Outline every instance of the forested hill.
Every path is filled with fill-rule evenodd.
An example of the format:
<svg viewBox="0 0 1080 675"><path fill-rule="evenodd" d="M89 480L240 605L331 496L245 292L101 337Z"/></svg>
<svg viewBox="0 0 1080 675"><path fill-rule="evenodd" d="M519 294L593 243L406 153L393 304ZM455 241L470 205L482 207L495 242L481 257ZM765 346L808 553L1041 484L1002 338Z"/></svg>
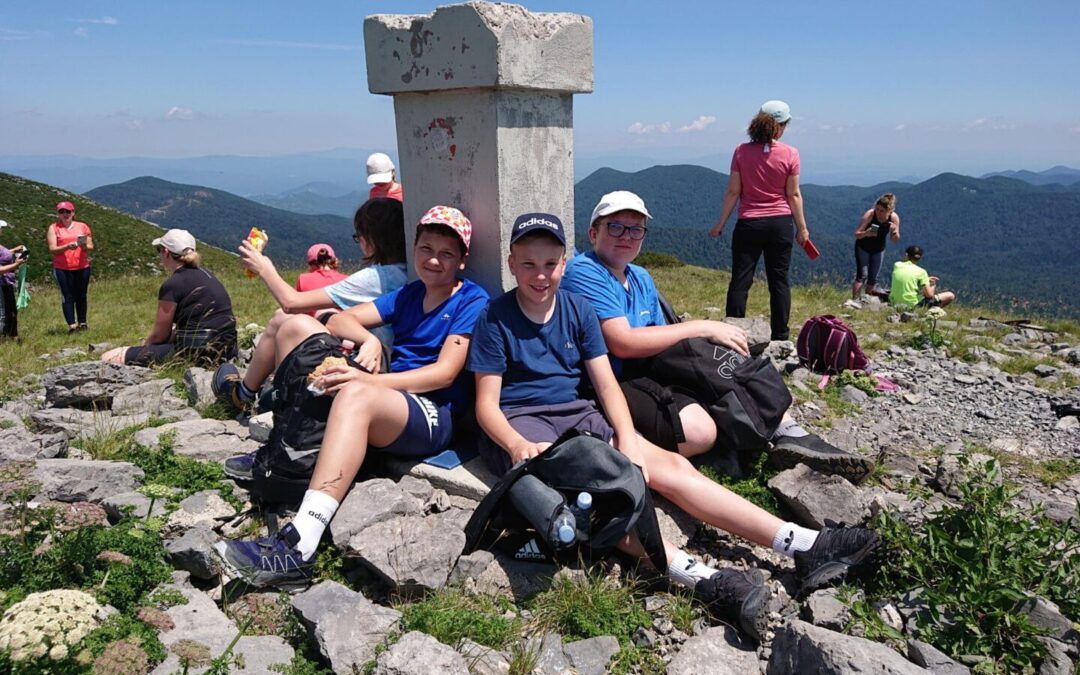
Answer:
<svg viewBox="0 0 1080 675"><path fill-rule="evenodd" d="M946 173L917 184L892 182L868 187L805 185L803 195L809 230L823 257L812 263L798 250L792 258L795 283L814 281L849 283L853 273L853 232L859 218L882 192L895 192L902 223L902 241L888 244L883 272L886 276L907 245L918 244L925 249L924 267L941 278L943 287L960 290L970 301L1032 313L1074 317L1080 314L1076 280L1080 275L1080 184L1038 186L1005 177L976 178ZM654 218L644 249L674 254L686 262L729 270L733 216L720 240L706 234L718 216L729 176L697 165L656 166L633 174L602 168L579 182L574 190L578 248L587 246L586 230L590 213L602 194L615 189L628 189L642 196Z"/></svg>
<svg viewBox="0 0 1080 675"><path fill-rule="evenodd" d="M351 239L352 227L349 219L333 215L303 215L270 207L223 191L205 187L179 184L151 177L142 177L121 183L99 187L86 193L90 198L164 227L187 229L199 239L231 251L244 239L252 225L267 231L270 237L269 250L277 263L302 263L308 246L317 242L329 243L345 261L359 258L359 249Z"/></svg>
<svg viewBox="0 0 1080 675"><path fill-rule="evenodd" d="M91 256L94 278L140 274L160 274L157 254L150 242L163 234L161 229L115 209L106 207L87 198L52 186L0 172L0 218L11 226L0 231L0 244L9 247L21 244L26 245L30 253L27 277L33 281L49 281L52 277L52 259L47 250L46 230L56 220L55 205L62 200L72 201L76 208L76 219L87 223L91 228L96 249ZM206 266L215 271L238 264L237 258L211 246L199 245L199 250Z"/></svg>

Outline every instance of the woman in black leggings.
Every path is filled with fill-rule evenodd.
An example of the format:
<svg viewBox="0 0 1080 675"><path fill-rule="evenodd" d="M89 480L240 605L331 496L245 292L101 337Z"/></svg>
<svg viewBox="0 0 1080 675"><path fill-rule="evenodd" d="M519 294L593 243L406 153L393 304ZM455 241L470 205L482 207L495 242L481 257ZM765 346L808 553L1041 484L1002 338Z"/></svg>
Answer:
<svg viewBox="0 0 1080 675"><path fill-rule="evenodd" d="M900 217L895 211L896 197L891 193L885 193L878 198L874 207L864 213L857 226L855 233L855 246L856 274L852 289L852 299L857 301L864 288L867 294L888 297L888 293L879 288L877 282L883 258L887 236L897 242L900 237Z"/></svg>
<svg viewBox="0 0 1080 675"><path fill-rule="evenodd" d="M748 127L750 141L737 147L733 156L730 175L720 218L709 232L714 237L721 235L728 218L738 202L738 218L732 240L732 267L725 312L730 317L744 317L748 295L758 260L764 255L770 298L771 340L789 340L790 290L788 277L793 240L803 245L809 238L799 185L800 163L798 149L780 142L791 118L789 106L782 101L772 100L763 105Z"/></svg>
<svg viewBox="0 0 1080 675"><path fill-rule="evenodd" d="M54 274L62 296L62 310L70 333L87 329L87 295L89 279L91 274L89 252L95 250L91 230L85 223L74 220L74 205L68 201L62 201L56 205L58 220L47 228L47 245L53 257Z"/></svg>

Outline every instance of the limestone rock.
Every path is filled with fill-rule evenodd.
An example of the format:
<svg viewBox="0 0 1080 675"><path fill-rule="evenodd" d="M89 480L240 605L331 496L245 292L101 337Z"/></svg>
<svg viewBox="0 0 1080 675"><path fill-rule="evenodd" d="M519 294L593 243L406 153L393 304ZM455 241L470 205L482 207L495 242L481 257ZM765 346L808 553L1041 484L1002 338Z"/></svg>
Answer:
<svg viewBox="0 0 1080 675"><path fill-rule="evenodd" d="M293 608L335 673L351 673L362 668L376 656L376 647L383 644L388 634L396 628L401 618L400 613L395 610L372 603L361 594L332 581L324 581L293 597L291 602Z"/></svg>
<svg viewBox="0 0 1080 675"><path fill-rule="evenodd" d="M36 434L27 430L20 421L18 426L4 429L0 429L0 461L32 459L51 459L62 455L66 452L68 445L67 435L61 432L53 433Z"/></svg>
<svg viewBox="0 0 1080 675"><path fill-rule="evenodd" d="M237 422L206 419L199 419L170 423L157 427L140 430L135 436L135 441L141 445L152 448L159 448L163 434L173 434L172 449L175 454L207 461L222 461L234 455L245 454L258 450L259 444L249 440L245 429Z"/></svg>
<svg viewBox="0 0 1080 675"><path fill-rule="evenodd" d="M533 675L568 675L572 672L564 650L561 635L554 633L548 633L540 637L534 637L527 641L527 648L537 655L535 665L532 671Z"/></svg>
<svg viewBox="0 0 1080 675"><path fill-rule="evenodd" d="M42 378L41 382L45 389L47 405L53 407L88 407L95 404L103 408L110 407L114 395L123 388L143 382L151 377L151 371L147 368L109 364L98 361L89 361L59 366L49 369Z"/></svg>
<svg viewBox="0 0 1080 675"><path fill-rule="evenodd" d="M458 647L458 652L464 657L472 675L508 675L510 671L510 664L505 654L488 647L477 643L465 637Z"/></svg>
<svg viewBox="0 0 1080 675"><path fill-rule="evenodd" d="M114 414L135 413L144 413L150 415L159 415L163 413L176 411L187 407L186 402L177 397L174 392L175 384L171 379L156 379L119 389L113 397L112 410Z"/></svg>
<svg viewBox="0 0 1080 675"><path fill-rule="evenodd" d="M184 372L183 379L189 405L193 407L202 408L215 402L216 398L212 390L213 372L202 367L191 367Z"/></svg>
<svg viewBox="0 0 1080 675"><path fill-rule="evenodd" d="M170 514L164 528L166 533L173 534L183 532L195 526L200 525L210 528L217 524L217 518L227 518L235 515L236 510L221 497L216 490L206 490L194 494L181 501L178 508Z"/></svg>
<svg viewBox="0 0 1080 675"><path fill-rule="evenodd" d="M452 496L459 496L478 501L482 500L499 478L492 474L481 457L478 456L453 469L444 469L412 460L389 458L385 464L390 476L396 478L407 475L428 481L433 487L442 489Z"/></svg>
<svg viewBox="0 0 1080 675"><path fill-rule="evenodd" d="M402 516L374 524L349 540L347 547L349 553L358 557L400 592L406 594L441 588L446 584L448 577L464 547L465 535L460 527L453 527L443 513L427 517Z"/></svg>
<svg viewBox="0 0 1080 675"><path fill-rule="evenodd" d="M838 594L836 589L829 588L816 591L809 596L803 603L800 614L801 618L817 626L831 630L840 631L848 624L852 617L850 608L844 603L838 599Z"/></svg>
<svg viewBox="0 0 1080 675"><path fill-rule="evenodd" d="M866 402L870 398L868 394L860 389L851 385L845 385L842 389L840 395L842 399L848 402L856 404L861 404Z"/></svg>
<svg viewBox="0 0 1080 675"><path fill-rule="evenodd" d="M741 675L759 672L758 658L755 650L739 637L735 629L728 626L716 626L708 629L702 634L688 639L668 665L667 671L668 675L698 675L706 672L712 675Z"/></svg>
<svg viewBox="0 0 1080 675"><path fill-rule="evenodd" d="M220 559L213 547L214 543L218 540L218 536L206 524L200 524L189 529L179 538L166 542L165 547L167 551L169 561L175 568L189 572L192 577L205 580L215 579L221 571Z"/></svg>
<svg viewBox="0 0 1080 675"><path fill-rule="evenodd" d="M967 470L981 471L981 467L988 461L996 461L991 456L980 453L973 453L969 458L969 469L965 469L961 462L961 454L946 452L940 457L934 480L934 487L944 494L955 499L961 496L959 486L968 480L967 475ZM998 480L1001 480L1000 474Z"/></svg>
<svg viewBox="0 0 1080 675"><path fill-rule="evenodd" d="M346 546L352 537L364 531L369 526L403 515L421 515L423 502L407 492L401 486L386 478L378 478L356 484L341 503L330 525L330 529L335 545L342 547Z"/></svg>
<svg viewBox="0 0 1080 675"><path fill-rule="evenodd" d="M269 441L270 435L273 428L273 412L269 411L251 417L248 422L248 431L250 440L260 443L265 443Z"/></svg>
<svg viewBox="0 0 1080 675"><path fill-rule="evenodd" d="M722 322L740 327L747 333L748 345L753 346L771 342L771 328L767 319L759 318L747 318L725 317Z"/></svg>
<svg viewBox="0 0 1080 675"><path fill-rule="evenodd" d="M836 675L854 675L858 673L878 673L882 675L908 675L925 674L929 671L908 661L884 644L827 630L795 619L777 630L766 672L770 675L783 675L801 673L832 673Z"/></svg>
<svg viewBox="0 0 1080 675"><path fill-rule="evenodd" d="M129 462L64 459L37 460L33 477L41 486L38 496L64 502L86 501L99 503L111 495L133 491L144 477L143 471Z"/></svg>
<svg viewBox="0 0 1080 675"><path fill-rule="evenodd" d="M110 520L115 523L125 517L125 513L130 507L130 517L145 518L148 514L148 509L151 509L151 500L143 494L133 491L108 496L102 503ZM153 502L152 510L149 515L154 516L164 515L168 506L167 501L162 499L158 499Z"/></svg>
<svg viewBox="0 0 1080 675"><path fill-rule="evenodd" d="M930 644L916 640L907 640L907 654L909 659L917 665L932 671L936 675L970 675L970 669L963 665L956 662Z"/></svg>
<svg viewBox="0 0 1080 675"><path fill-rule="evenodd" d="M563 651L572 666L579 675L602 675L608 671L607 667L612 658L619 652L620 648L617 638L611 636L600 636L573 642L563 645Z"/></svg>
<svg viewBox="0 0 1080 675"><path fill-rule="evenodd" d="M792 511L801 524L819 529L823 527L826 519L853 525L863 522L868 514L868 500L865 494L841 477L821 474L800 463L795 468L781 472L768 481L768 486Z"/></svg>
<svg viewBox="0 0 1080 675"><path fill-rule="evenodd" d="M418 631L411 631L403 636L388 650L379 655L374 672L378 675L469 675L469 670L462 655L450 647L441 643L433 637Z"/></svg>

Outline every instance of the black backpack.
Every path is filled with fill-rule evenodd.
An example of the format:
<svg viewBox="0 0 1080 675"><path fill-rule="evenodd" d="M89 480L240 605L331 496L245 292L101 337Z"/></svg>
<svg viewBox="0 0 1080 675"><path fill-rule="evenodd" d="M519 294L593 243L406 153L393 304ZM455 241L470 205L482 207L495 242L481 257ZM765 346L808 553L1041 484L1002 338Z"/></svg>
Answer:
<svg viewBox="0 0 1080 675"><path fill-rule="evenodd" d="M308 389L307 377L329 356L343 357L341 341L332 335L324 333L311 336L291 351L279 365L273 377L273 427L268 442L257 451L250 490L253 500L267 504L296 505L302 500L315 466L324 435L333 397L315 394ZM345 357L350 366L360 368L358 364L350 358Z"/></svg>
<svg viewBox="0 0 1080 675"><path fill-rule="evenodd" d="M465 527L466 541L464 552L469 553L479 548L491 548L509 540L511 556L517 552L520 542L529 547L522 559L558 560L566 562L597 559L609 552L629 533L636 532L653 566L662 572L667 569L666 555L650 492L638 467L604 440L571 430L543 453L516 465L500 479L478 506ZM594 497L589 524L578 523L576 544L571 548L558 551L547 541L549 526L538 531L513 507L508 494L511 487L521 476L534 475L563 495L563 500L576 498L577 493L587 491Z"/></svg>
<svg viewBox="0 0 1080 675"><path fill-rule="evenodd" d="M700 338L684 339L653 358L634 361L629 372L650 378L656 382L695 399L704 406L717 425L717 445L740 454L757 452L765 448L792 402L789 390L769 359L754 349L748 357ZM680 323L680 319L664 296L658 292L658 298L662 313L668 324ZM681 431L676 414L671 421L677 432ZM668 414L661 405L659 414Z"/></svg>

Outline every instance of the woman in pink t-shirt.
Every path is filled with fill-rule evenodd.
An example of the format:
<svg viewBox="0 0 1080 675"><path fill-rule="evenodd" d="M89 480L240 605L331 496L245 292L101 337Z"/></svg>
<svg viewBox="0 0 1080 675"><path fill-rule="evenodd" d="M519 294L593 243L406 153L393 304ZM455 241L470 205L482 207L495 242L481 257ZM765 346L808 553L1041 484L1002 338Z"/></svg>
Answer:
<svg viewBox="0 0 1080 675"><path fill-rule="evenodd" d="M69 201L60 201L56 207L58 219L47 228L47 243L49 252L53 257L54 274L62 295L62 310L70 332L87 329L87 303L88 285L91 273L89 253L95 249L91 229L85 223L74 220L74 204Z"/></svg>
<svg viewBox="0 0 1080 675"><path fill-rule="evenodd" d="M333 249L329 244L317 243L309 247L306 258L310 271L299 275L295 287L298 292L304 292L324 288L344 279L348 276L338 271L339 262ZM317 316L318 310L306 312L312 316Z"/></svg>
<svg viewBox="0 0 1080 675"><path fill-rule="evenodd" d="M720 218L710 231L711 236L719 237L737 202L738 217L732 239L732 266L726 306L727 317L744 317L748 295L758 261L763 255L770 296L771 340L789 340L790 290L788 277L793 240L803 245L809 238L799 186L800 161L797 148L779 142L791 118L789 106L782 101L772 100L765 103L747 128L750 141L737 147L733 156L730 175Z"/></svg>

